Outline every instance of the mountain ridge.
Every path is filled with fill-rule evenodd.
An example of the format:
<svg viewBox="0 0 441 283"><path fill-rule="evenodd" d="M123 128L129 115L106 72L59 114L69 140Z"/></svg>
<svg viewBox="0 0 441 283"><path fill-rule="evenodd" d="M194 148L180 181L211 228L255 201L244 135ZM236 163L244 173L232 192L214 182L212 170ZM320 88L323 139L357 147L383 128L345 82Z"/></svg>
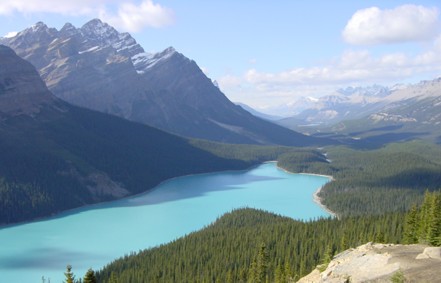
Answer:
<svg viewBox="0 0 441 283"><path fill-rule="evenodd" d="M120 33L106 23L94 18L79 29L68 23L59 31L48 27L42 22L20 32L14 37L0 39L0 44L4 44L14 49L18 55L30 61L37 68L51 91L59 98L76 105L111 114L152 126L183 136L213 140L221 142L259 144L273 144L303 146L324 144L331 142L303 135L255 117L232 103L201 70L196 63L170 47L161 52L154 54L147 53L129 33Z"/></svg>
<svg viewBox="0 0 441 283"><path fill-rule="evenodd" d="M0 45L0 153L2 159L0 169L0 224L13 223L51 215L64 210L98 202L111 200L146 191L165 180L177 176L223 170L244 169L255 162L220 156L196 146L189 140L152 127L128 121L118 117L74 106L55 97L47 88L32 65L15 54L10 48Z"/></svg>
<svg viewBox="0 0 441 283"><path fill-rule="evenodd" d="M315 105L295 116L279 120L279 124L300 132L308 133L314 136L325 136L337 139L344 143L354 144L355 143L381 144L394 141L404 141L414 139L428 139L440 144L441 140L441 107L441 77L409 85L396 85L387 88L379 86L365 88L348 88L340 90L340 94L327 96L318 99Z"/></svg>
<svg viewBox="0 0 441 283"><path fill-rule="evenodd" d="M376 136L394 135L401 136L405 139L428 139L440 144L441 138L441 78L428 81L423 81L419 83L395 90L389 97L391 102L376 111L357 119L344 121L322 130L326 131L343 134L359 139L376 139Z"/></svg>

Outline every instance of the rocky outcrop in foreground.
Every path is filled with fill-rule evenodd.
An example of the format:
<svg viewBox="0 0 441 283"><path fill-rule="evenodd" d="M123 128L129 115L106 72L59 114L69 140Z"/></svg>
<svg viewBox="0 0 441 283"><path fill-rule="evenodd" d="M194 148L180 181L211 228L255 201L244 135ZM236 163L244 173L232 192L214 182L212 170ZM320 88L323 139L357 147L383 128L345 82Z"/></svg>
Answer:
<svg viewBox="0 0 441 283"><path fill-rule="evenodd" d="M331 283L338 282L422 282L441 282L441 247L430 247L423 245L406 245L378 244L368 243L353 249L349 249L335 256L323 272L316 269L308 275L297 281L301 283L318 282L327 282ZM399 281L391 281L393 279Z"/></svg>

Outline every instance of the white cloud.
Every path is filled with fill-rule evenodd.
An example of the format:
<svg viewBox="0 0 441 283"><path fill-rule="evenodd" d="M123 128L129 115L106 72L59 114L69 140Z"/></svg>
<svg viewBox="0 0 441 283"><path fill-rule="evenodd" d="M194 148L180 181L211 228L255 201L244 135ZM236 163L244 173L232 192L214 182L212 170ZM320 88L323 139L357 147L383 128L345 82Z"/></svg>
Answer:
<svg viewBox="0 0 441 283"><path fill-rule="evenodd" d="M429 49L413 56L400 52L384 54L380 56L374 56L368 50L354 51L350 50L345 52L340 56L324 65L306 68L295 68L278 73L262 72L255 69L248 70L241 76L235 76L229 75L217 80L223 92L234 101L239 101L255 107L261 107L272 106L289 102L299 97L310 96L318 97L328 94L333 90L341 87L377 84L391 85L396 83L408 81L420 77L427 79L434 78L441 73L441 37L440 35Z"/></svg>
<svg viewBox="0 0 441 283"><path fill-rule="evenodd" d="M158 4L153 3L151 0L145 0L138 5L130 3L124 3L119 6L118 11L116 15L108 15L106 11L101 11L100 16L103 20L114 26L130 32L136 32L141 30L145 27L153 27L157 28L170 25L174 22L174 15L173 11Z"/></svg>
<svg viewBox="0 0 441 283"><path fill-rule="evenodd" d="M169 25L174 22L174 15L172 10L159 4L153 2L153 0L147 0L137 1L136 4L132 1L104 0L47 0L43 1L39 0L0 0L0 15L9 15L17 13L28 15L35 13L50 13L74 16L82 16L97 17L110 24L122 31L136 32L146 27L152 27L157 28Z"/></svg>
<svg viewBox="0 0 441 283"><path fill-rule="evenodd" d="M30 14L33 13L57 13L65 15L84 15L92 13L109 1L99 0L78 0L74 1L64 0L48 0L44 1L38 0L2 0L0 3L0 14L6 15L16 13Z"/></svg>
<svg viewBox="0 0 441 283"><path fill-rule="evenodd" d="M430 40L439 33L440 23L438 18L439 12L437 8L428 8L423 6L411 5L403 5L392 9L388 9L382 10L377 7L373 7L357 11L348 22L342 33L344 40L349 43L357 45L366 45L405 42Z"/></svg>
<svg viewBox="0 0 441 283"><path fill-rule="evenodd" d="M217 80L220 86L221 86L227 89L232 88L236 88L241 86L242 80L240 77L231 75L225 75Z"/></svg>

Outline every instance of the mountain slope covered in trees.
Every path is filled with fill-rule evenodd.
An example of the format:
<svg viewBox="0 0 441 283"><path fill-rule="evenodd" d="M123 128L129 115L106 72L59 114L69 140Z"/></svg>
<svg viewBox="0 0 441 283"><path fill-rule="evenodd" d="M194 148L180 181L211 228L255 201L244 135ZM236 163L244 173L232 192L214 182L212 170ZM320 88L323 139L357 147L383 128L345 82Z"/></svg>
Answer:
<svg viewBox="0 0 441 283"><path fill-rule="evenodd" d="M262 211L250 209L240 209L226 214L206 228L165 245L126 256L113 262L97 273L98 282L230 282L294 282L317 266L319 270L323 271L334 255L349 248L354 248L367 242L388 243L419 243L441 246L441 195L438 191L431 193L426 191L423 203L417 201L409 212L388 213L376 216L370 215L351 217L319 219L307 222L301 222ZM414 277L417 270L413 270Z"/></svg>
<svg viewBox="0 0 441 283"><path fill-rule="evenodd" d="M189 140L143 125L135 123L113 116L69 105L53 96L47 89L33 66L19 57L9 48L0 45L0 156L0 223L11 223L49 215L59 211L92 203L119 198L148 190L164 180L182 175L231 169L244 169L257 162L261 158L274 158L273 148L246 161L230 157L222 157L220 152L215 154L194 145Z"/></svg>
<svg viewBox="0 0 441 283"><path fill-rule="evenodd" d="M309 151L303 151L299 150L281 155L278 160L278 165L292 172L316 173L334 176L334 180L326 184L320 192L319 196L327 207L341 216L382 214L387 212L406 211L410 209L415 200L422 200L426 189L431 191L439 189L441 182L441 148L437 145L421 141L414 141L410 142L390 144L380 149L366 150L359 150L346 147L328 147L321 150Z"/></svg>
<svg viewBox="0 0 441 283"><path fill-rule="evenodd" d="M146 282L287 282L291 279L298 279L337 252L359 245L368 241L384 241L395 243L401 242L404 213L388 214L381 216L368 216L338 220L329 218L308 222L302 222L268 213L251 209L241 209L226 214L211 225L204 229L162 246L126 256L111 263L96 274L100 282L124 282L129 283Z"/></svg>

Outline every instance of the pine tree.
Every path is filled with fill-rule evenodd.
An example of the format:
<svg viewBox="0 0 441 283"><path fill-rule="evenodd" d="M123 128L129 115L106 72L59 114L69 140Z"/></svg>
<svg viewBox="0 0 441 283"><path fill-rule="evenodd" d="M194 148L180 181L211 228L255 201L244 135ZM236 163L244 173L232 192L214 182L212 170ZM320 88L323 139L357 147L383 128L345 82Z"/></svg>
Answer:
<svg viewBox="0 0 441 283"><path fill-rule="evenodd" d="M83 282L84 283L97 283L97 278L96 280L95 272L90 268L89 268L84 277Z"/></svg>
<svg viewBox="0 0 441 283"><path fill-rule="evenodd" d="M72 271L72 267L71 265L67 265L66 270L66 272L64 274L66 278L66 282L65 280L64 283L75 283L75 277Z"/></svg>
<svg viewBox="0 0 441 283"><path fill-rule="evenodd" d="M332 259L334 254L333 251L332 245L328 245L325 252L323 259L323 264L327 266L331 261Z"/></svg>
<svg viewBox="0 0 441 283"><path fill-rule="evenodd" d="M259 250L257 256L253 261L250 268L249 277L249 282L258 283L265 283L267 278L268 264L268 257L266 249L266 246L263 242L259 248Z"/></svg>
<svg viewBox="0 0 441 283"><path fill-rule="evenodd" d="M266 244L262 243L259 249L259 251L257 259L257 277L258 281L256 282L262 282L262 283L266 282L267 277L268 273L268 256L266 248Z"/></svg>
<svg viewBox="0 0 441 283"><path fill-rule="evenodd" d="M226 283L232 283L234 282L233 278L233 274L231 269L229 269L227 273L227 276Z"/></svg>
<svg viewBox="0 0 441 283"><path fill-rule="evenodd" d="M348 249L349 245L348 247L348 239L347 232L345 231L340 241L340 251L344 251L344 250Z"/></svg>
<svg viewBox="0 0 441 283"><path fill-rule="evenodd" d="M111 274L108 282L111 283L118 283L118 279L117 281L116 276L114 272L111 272Z"/></svg>
<svg viewBox="0 0 441 283"><path fill-rule="evenodd" d="M280 262L281 261L279 261L275 270L275 283L282 283L286 282L286 281L283 268Z"/></svg>
<svg viewBox="0 0 441 283"><path fill-rule="evenodd" d="M427 239L430 245L438 246L441 245L441 195L439 194L433 194L431 199L428 223L428 228Z"/></svg>
<svg viewBox="0 0 441 283"><path fill-rule="evenodd" d="M406 216L405 224L404 229L404 243L409 244L414 244L418 242L418 229L419 223L418 210L416 205L413 205L411 209Z"/></svg>
<svg viewBox="0 0 441 283"><path fill-rule="evenodd" d="M241 267L239 273L239 282L243 282L243 283L247 282L247 272L245 268L243 267Z"/></svg>
<svg viewBox="0 0 441 283"><path fill-rule="evenodd" d="M382 231L378 231L375 235L374 241L378 243L383 243L387 242L385 240L385 236L383 232Z"/></svg>
<svg viewBox="0 0 441 283"><path fill-rule="evenodd" d="M427 244L428 242L429 219L430 209L430 205L432 202L432 195L430 192L426 191L424 197L423 203L420 209L419 216L419 220L420 220L418 232L419 240L418 238L419 243Z"/></svg>
<svg viewBox="0 0 441 283"><path fill-rule="evenodd" d="M288 262L289 261L286 261L284 267L284 274L285 278L287 281L291 280L294 276L294 275L290 266Z"/></svg>

